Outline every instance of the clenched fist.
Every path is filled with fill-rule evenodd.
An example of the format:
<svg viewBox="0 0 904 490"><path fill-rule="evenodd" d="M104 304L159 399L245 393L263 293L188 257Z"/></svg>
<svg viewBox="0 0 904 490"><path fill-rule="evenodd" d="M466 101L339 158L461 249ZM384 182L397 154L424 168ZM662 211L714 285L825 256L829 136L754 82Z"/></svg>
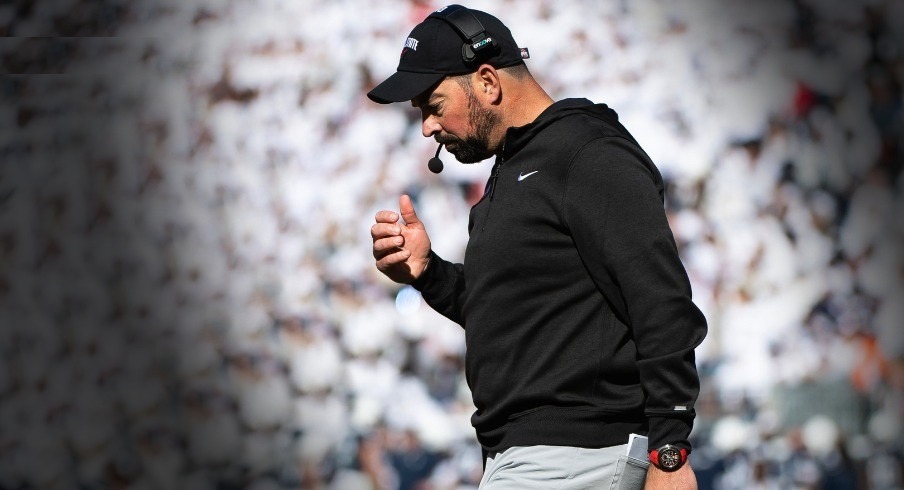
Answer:
<svg viewBox="0 0 904 490"><path fill-rule="evenodd" d="M409 284L419 277L428 266L431 244L423 223L419 220L409 196L401 195L399 202L399 213L386 210L379 211L374 218L376 222L371 228L373 243L373 252L377 269L397 283ZM399 221L400 214L403 222Z"/></svg>

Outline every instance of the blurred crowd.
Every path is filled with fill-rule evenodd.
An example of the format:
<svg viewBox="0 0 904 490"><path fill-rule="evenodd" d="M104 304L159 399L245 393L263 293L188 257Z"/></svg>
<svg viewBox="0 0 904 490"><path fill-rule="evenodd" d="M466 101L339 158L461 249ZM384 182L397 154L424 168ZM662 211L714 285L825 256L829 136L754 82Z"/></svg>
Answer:
<svg viewBox="0 0 904 490"><path fill-rule="evenodd" d="M464 346L462 329L429 310L415 290L389 282L373 268L369 231L376 210L396 208L399 194L410 193L439 253L450 260L463 258L469 209L482 191L490 163L462 166L446 155L446 171L434 176L425 166L435 147L420 135L420 115L407 106L377 106L363 94L395 69L404 34L442 3L413 0L301 0L25 1L0 4L0 90L0 489L475 489L482 473L481 453L468 420L474 408L462 374ZM691 460L702 489L904 489L904 396L904 177L904 2L893 0L824 1L658 0L609 1L487 0L470 5L500 16L532 55L527 66L554 98L585 97L611 105L655 161L668 182L666 209L699 305L711 329L697 353L702 385Z"/></svg>

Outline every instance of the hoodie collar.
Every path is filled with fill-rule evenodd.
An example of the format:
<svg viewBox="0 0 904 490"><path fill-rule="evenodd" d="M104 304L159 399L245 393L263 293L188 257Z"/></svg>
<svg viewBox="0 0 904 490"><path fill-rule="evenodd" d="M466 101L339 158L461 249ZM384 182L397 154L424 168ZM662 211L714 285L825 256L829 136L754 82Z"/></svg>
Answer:
<svg viewBox="0 0 904 490"><path fill-rule="evenodd" d="M548 107L532 122L526 125L517 127L511 127L507 130L502 152L502 158L506 160L515 154L524 146L538 133L554 122L570 115L583 114L591 115L598 118L613 120L617 122L618 118L617 113L605 104L596 104L585 98L568 98L556 102Z"/></svg>
<svg viewBox="0 0 904 490"><path fill-rule="evenodd" d="M520 126L508 128L505 134L505 141L502 147L502 158L506 161L522 148L538 133L551 124L565 117L578 114L585 114L598 118L618 122L618 115L605 104L595 104L587 99L562 99L546 108L533 122Z"/></svg>

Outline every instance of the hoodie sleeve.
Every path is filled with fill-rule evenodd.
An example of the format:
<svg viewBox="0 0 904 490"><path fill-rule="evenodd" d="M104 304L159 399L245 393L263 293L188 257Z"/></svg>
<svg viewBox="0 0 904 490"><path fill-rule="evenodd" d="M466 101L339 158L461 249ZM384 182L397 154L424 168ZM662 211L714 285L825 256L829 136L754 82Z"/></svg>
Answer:
<svg viewBox="0 0 904 490"><path fill-rule="evenodd" d="M694 348L702 342L707 330L705 317L692 301L690 284L665 215L663 204L663 186L660 174L644 152L634 143L618 136L593 140L580 150L570 165L563 202L563 217L573 236L578 250L594 281L603 292L618 317L631 328L637 351L637 366L646 400L645 410L649 423L649 443L651 449L667 443L691 449L688 439L695 415L694 404L699 392L699 380L695 365Z"/></svg>
<svg viewBox="0 0 904 490"><path fill-rule="evenodd" d="M449 262L439 257L435 252L431 251L429 265L422 275L410 285L420 292L426 303L443 316L464 327L462 309L465 293L465 285L463 265Z"/></svg>

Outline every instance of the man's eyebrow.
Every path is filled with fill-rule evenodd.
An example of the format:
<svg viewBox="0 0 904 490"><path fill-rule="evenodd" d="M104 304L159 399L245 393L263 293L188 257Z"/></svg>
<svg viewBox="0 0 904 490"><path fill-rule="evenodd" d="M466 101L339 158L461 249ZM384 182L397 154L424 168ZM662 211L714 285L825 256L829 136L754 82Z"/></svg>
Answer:
<svg viewBox="0 0 904 490"><path fill-rule="evenodd" d="M425 100L421 97L410 100L413 107L418 108L422 105L426 104L431 105L445 98L445 95L434 92Z"/></svg>

